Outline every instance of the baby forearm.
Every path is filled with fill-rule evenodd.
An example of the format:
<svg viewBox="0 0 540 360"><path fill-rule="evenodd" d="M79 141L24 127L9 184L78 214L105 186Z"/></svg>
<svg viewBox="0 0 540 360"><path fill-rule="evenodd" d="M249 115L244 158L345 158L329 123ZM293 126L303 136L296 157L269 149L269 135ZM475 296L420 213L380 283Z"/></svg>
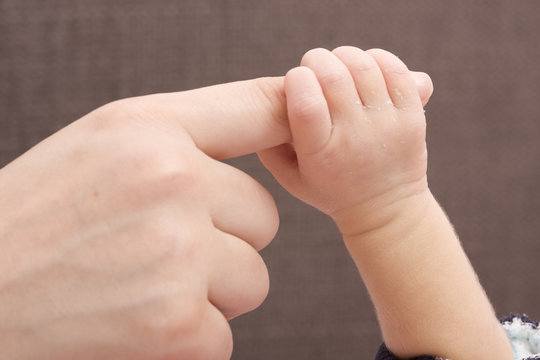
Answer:
<svg viewBox="0 0 540 360"><path fill-rule="evenodd" d="M504 333L497 321L492 308L445 214L431 194L427 192L401 203L388 214L390 221L375 229L354 235L344 235L346 244L363 278L375 305L385 341L389 349L399 356L405 358L424 354L440 356L455 360L512 359L511 349Z"/></svg>

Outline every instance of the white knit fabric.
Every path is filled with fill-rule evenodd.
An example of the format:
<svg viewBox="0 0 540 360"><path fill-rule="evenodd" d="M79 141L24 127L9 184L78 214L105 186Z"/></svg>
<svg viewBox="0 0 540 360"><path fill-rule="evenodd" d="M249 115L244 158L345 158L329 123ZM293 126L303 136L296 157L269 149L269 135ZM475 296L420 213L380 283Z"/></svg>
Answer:
<svg viewBox="0 0 540 360"><path fill-rule="evenodd" d="M537 325L523 320L518 317L513 317L511 321L507 321L502 324L511 342L515 359L540 359L540 330Z"/></svg>

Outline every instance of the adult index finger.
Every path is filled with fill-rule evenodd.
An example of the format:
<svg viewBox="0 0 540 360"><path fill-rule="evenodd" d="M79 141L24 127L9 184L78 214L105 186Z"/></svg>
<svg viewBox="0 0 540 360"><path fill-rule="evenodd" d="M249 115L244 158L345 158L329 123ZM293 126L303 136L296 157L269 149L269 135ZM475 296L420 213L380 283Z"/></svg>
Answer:
<svg viewBox="0 0 540 360"><path fill-rule="evenodd" d="M287 118L285 95L283 88L283 76L274 78L262 78L217 85L181 92L149 95L123 100L119 102L131 102L131 107L135 108L138 115L144 117L146 121L158 122L161 127L173 131L179 124L183 130L187 131L199 149L214 159L226 159L244 155L291 141Z"/></svg>

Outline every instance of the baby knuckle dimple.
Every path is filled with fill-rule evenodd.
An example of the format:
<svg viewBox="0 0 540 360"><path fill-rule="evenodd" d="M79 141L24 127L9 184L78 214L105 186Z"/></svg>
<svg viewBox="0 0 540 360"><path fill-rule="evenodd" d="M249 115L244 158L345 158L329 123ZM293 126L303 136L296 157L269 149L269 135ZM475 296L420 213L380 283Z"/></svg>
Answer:
<svg viewBox="0 0 540 360"><path fill-rule="evenodd" d="M350 71L367 71L378 70L378 66L374 59L370 55L364 51L358 48L350 46L342 46L333 50L333 53L341 59L346 61Z"/></svg>
<svg viewBox="0 0 540 360"><path fill-rule="evenodd" d="M366 49L366 53L370 54L370 56L377 57L385 57L393 59L398 57L397 56L387 50L379 48L371 48L367 50Z"/></svg>
<svg viewBox="0 0 540 360"><path fill-rule="evenodd" d="M337 47L332 50L333 53L337 53L355 51L360 50L359 48L352 46L347 45L343 45Z"/></svg>
<svg viewBox="0 0 540 360"><path fill-rule="evenodd" d="M315 48L307 51L303 56L301 60L302 63L312 61L316 61L321 56L325 56L330 51L324 48Z"/></svg>
<svg viewBox="0 0 540 360"><path fill-rule="evenodd" d="M336 70L332 71L320 72L317 76L320 83L328 87L336 87L341 86L345 83L349 81L349 74L336 69Z"/></svg>

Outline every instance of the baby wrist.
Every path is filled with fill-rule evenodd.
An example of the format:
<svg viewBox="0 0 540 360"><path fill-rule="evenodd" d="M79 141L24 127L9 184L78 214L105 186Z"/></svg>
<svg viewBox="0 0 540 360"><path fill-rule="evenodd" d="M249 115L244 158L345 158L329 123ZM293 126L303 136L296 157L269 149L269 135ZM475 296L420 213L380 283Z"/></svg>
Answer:
<svg viewBox="0 0 540 360"><path fill-rule="evenodd" d="M388 228L398 228L407 226L418 219L423 217L427 207L432 203L436 201L427 186L425 190L412 192L407 194L386 194L370 200L364 203L354 206L338 210L330 214L345 239L353 238L358 239L369 236L380 231L384 231Z"/></svg>

